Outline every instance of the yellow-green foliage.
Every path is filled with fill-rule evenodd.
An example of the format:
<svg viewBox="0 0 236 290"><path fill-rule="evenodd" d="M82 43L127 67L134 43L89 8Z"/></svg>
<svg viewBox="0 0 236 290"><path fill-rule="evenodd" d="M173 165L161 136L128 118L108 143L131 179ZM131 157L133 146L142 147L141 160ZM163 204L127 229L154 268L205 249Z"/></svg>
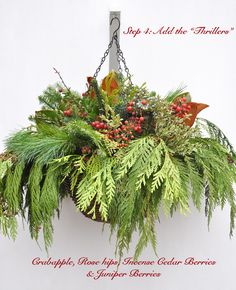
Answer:
<svg viewBox="0 0 236 290"><path fill-rule="evenodd" d="M236 211L235 196L233 187L236 181L235 153L232 146L220 129L207 120L199 120L199 125L192 129L184 124L185 119L177 118L170 108L170 102L183 95L181 89L170 93L166 98L162 99L154 93L149 93L144 86L140 87L123 84L122 91L119 99L116 108L114 99L109 97L104 91L100 91L97 82L93 79L92 84L96 97L94 105L91 98L82 98L74 91L64 90L64 96L54 87L49 87L39 99L45 106L31 118L35 122L31 127L16 133L7 140L5 149L16 157L6 160L0 156L0 225L3 234L16 238L17 226L17 215L21 215L28 223L32 238L38 240L40 228L42 229L46 250L51 245L53 237L53 219L60 210L60 203L70 190L70 195L76 200L77 209L91 215L93 219L97 218L97 209L103 221L110 223L112 233L116 232L117 240L116 251L120 257L128 250L134 232L138 232L139 236L134 255L136 260L149 241L156 252L156 224L161 209L170 217L177 210L184 214L189 212L189 203L191 199L198 210L202 209L202 199L206 199L205 208L209 223L216 205L222 208L227 202L230 206L230 234L232 235L235 224ZM119 143L110 140L115 136L109 136L106 131L97 131L89 124L96 119L104 121L108 125L106 130L122 127L123 118L128 116L126 124L131 120L131 114L126 111L127 103L135 98L137 114L141 112L144 123L142 134L133 131L134 135L129 144ZM72 119L62 113L71 103ZM84 118L77 117L85 113ZM207 134L202 134L203 128ZM141 99L145 99L144 106Z"/></svg>

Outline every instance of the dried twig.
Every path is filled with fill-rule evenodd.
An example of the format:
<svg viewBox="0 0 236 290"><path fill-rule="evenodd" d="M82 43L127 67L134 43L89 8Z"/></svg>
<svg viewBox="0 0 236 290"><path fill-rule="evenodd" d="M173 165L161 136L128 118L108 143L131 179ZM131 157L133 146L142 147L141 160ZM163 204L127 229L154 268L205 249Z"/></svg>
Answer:
<svg viewBox="0 0 236 290"><path fill-rule="evenodd" d="M66 89L70 92L71 92L69 86L68 88L64 81L60 73L57 69L53 67L54 70L57 75L58 73L59 78L60 78L62 83Z"/></svg>

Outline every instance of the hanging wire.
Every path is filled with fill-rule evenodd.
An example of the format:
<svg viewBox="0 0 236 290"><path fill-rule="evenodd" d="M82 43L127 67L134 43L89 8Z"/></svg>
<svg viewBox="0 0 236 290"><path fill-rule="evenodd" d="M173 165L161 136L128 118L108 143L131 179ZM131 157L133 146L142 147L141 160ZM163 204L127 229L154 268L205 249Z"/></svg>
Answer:
<svg viewBox="0 0 236 290"><path fill-rule="evenodd" d="M116 20L118 21L118 26L116 30L114 30L112 37L107 49L104 54L101 60L100 64L96 70L93 76L93 78L97 78L99 71L100 73L101 68L107 57L114 42L115 42L116 48L117 49L116 53L118 64L118 70L122 75L122 68L121 64L123 64L127 77L131 85L132 85L131 75L127 66L126 61L123 54L122 50L121 50L118 38L118 32L120 28L120 21L118 17L113 17L110 22L110 25L112 25L113 21Z"/></svg>

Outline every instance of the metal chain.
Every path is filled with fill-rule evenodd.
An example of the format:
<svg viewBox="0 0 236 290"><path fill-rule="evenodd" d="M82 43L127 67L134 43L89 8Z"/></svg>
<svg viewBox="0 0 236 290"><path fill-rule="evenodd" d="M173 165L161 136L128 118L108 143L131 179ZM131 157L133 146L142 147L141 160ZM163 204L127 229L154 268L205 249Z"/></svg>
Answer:
<svg viewBox="0 0 236 290"><path fill-rule="evenodd" d="M101 60L100 64L96 70L93 76L93 78L97 78L99 71L100 73L101 68L107 57L109 53L114 41L115 41L115 43L117 50L116 54L118 63L118 70L122 75L122 70L121 63L123 63L124 69L127 75L127 77L131 85L132 85L131 75L127 66L126 61L125 59L118 40L117 30L116 30L112 37L107 49L104 54Z"/></svg>
<svg viewBox="0 0 236 290"><path fill-rule="evenodd" d="M107 57L112 46L113 45L114 37L112 37L111 41L108 46L107 50L105 52L101 60L100 64L96 70L93 76L93 78L96 78L97 77L99 72L100 72L102 66L106 59L106 57Z"/></svg>
<svg viewBox="0 0 236 290"><path fill-rule="evenodd" d="M127 75L128 81L129 79L131 86L132 84L131 75L127 66L126 61L125 59L119 43L117 34L115 34L114 37L115 42L117 49L117 59L119 66L119 68L118 69L120 73L122 73L121 62L123 63L125 71Z"/></svg>

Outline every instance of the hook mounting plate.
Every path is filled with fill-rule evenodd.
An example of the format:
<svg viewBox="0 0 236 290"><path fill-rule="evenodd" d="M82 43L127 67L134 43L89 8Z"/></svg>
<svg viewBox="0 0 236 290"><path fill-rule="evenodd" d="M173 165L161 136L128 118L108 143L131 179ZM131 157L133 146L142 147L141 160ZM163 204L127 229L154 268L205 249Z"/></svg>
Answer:
<svg viewBox="0 0 236 290"><path fill-rule="evenodd" d="M117 29L117 21L113 21L112 24L111 21L114 17L117 17L119 20L120 22L120 11L110 11L109 25L109 36L110 42L113 36L114 31L116 31ZM118 63L116 53L116 49L115 45L113 45L110 50L109 57L109 71L113 70L118 71ZM120 42L120 30L117 31L118 42L119 40ZM111 26L110 24L111 23Z"/></svg>

